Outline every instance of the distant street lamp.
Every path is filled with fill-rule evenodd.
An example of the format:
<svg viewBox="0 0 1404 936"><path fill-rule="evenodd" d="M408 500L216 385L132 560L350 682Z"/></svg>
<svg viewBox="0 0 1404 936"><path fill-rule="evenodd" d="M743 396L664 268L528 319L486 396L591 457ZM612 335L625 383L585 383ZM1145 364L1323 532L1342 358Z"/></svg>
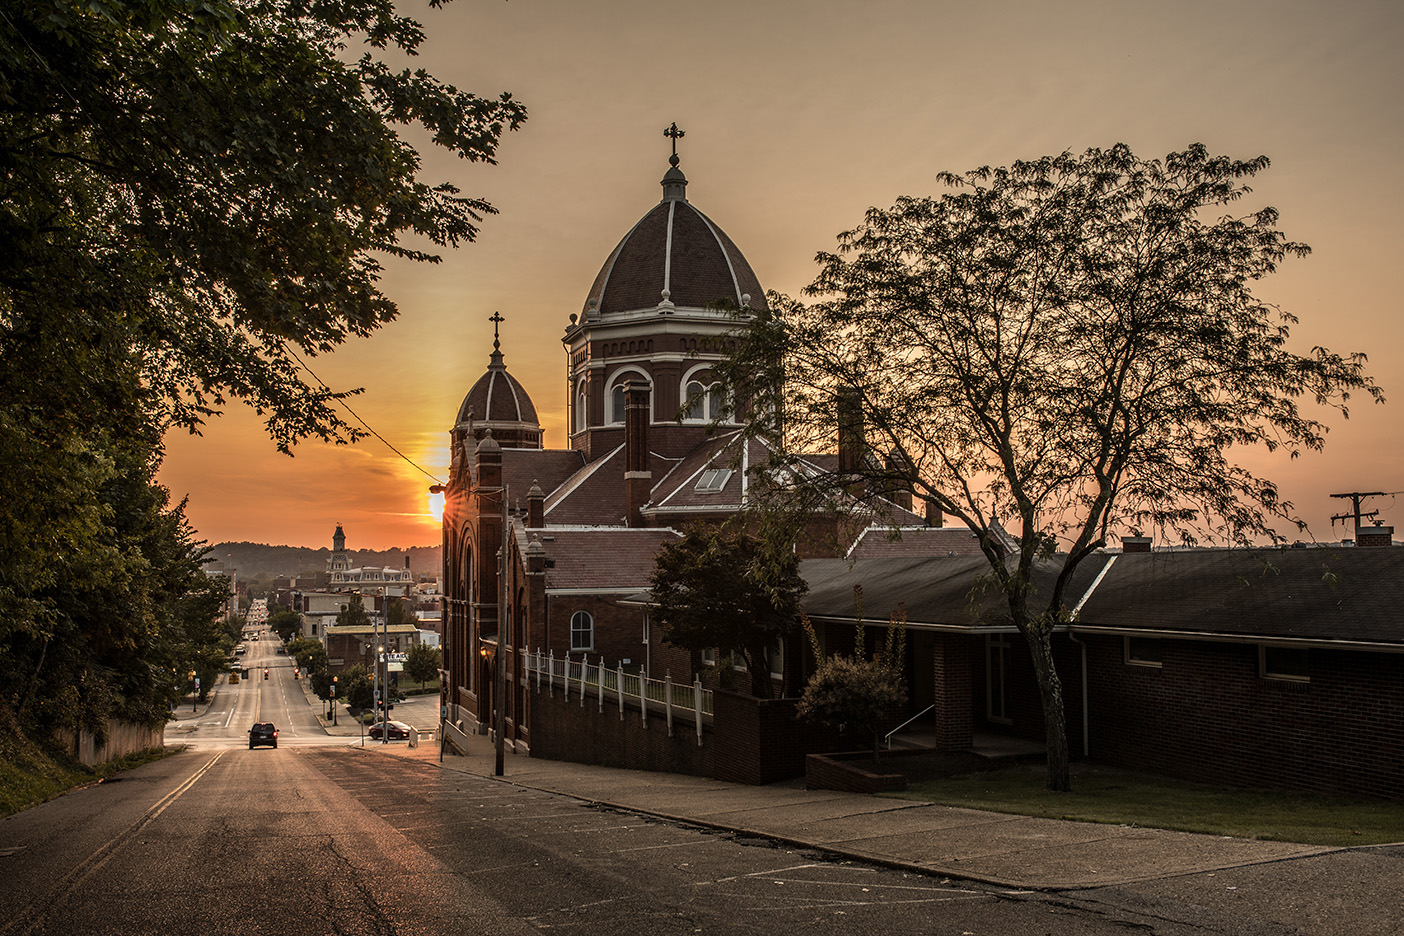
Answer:
<svg viewBox="0 0 1404 936"><path fill-rule="evenodd" d="M193 685L192 694L192 713L197 712L197 704L199 689L199 680L196 671L192 670L189 674L192 680Z"/></svg>

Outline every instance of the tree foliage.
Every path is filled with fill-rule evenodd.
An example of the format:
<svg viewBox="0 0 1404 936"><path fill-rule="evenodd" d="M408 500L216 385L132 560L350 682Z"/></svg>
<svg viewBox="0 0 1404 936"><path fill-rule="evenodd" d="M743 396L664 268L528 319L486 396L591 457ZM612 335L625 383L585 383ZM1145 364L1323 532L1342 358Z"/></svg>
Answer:
<svg viewBox="0 0 1404 936"><path fill-rule="evenodd" d="M1277 540L1276 523L1297 521L1275 485L1238 461L1252 447L1295 455L1322 447L1327 427L1312 413L1333 408L1345 417L1352 393L1382 400L1360 354L1341 356L1319 347L1300 355L1288 344L1293 317L1255 297L1253 287L1286 258L1309 252L1279 232L1274 208L1226 213L1251 191L1244 182L1269 166L1265 157L1242 161L1212 155L1200 144L1158 160L1142 160L1122 145L938 177L951 191L937 197L902 197L890 209L870 209L862 225L839 236L838 251L818 254L819 274L806 291L810 304L779 295L737 335L738 349L715 373L784 426L784 447L792 454L829 448L838 398L846 397L869 451L859 463L827 476L772 470L773 495L866 493L870 506L884 509L875 495L904 487L974 529L1013 621L1030 642L1048 727L1050 787L1067 789L1067 755L1061 691L1052 663L1049 634L1066 613L1067 586L1078 564L1117 532L1154 531L1177 542ZM1035 591L1035 569L1043 563L1051 583ZM1016 532L1012 548L996 533L998 524Z"/></svg>
<svg viewBox="0 0 1404 936"><path fill-rule="evenodd" d="M440 648L422 643L414 643L407 649L403 672L411 679L421 684L421 689L429 681L438 678L441 662Z"/></svg>
<svg viewBox="0 0 1404 936"><path fill-rule="evenodd" d="M873 759L878 761L882 727L901 710L907 699L904 671L905 659L906 623L904 612L893 614L888 623L883 647L864 660L868 632L862 618L862 590L854 588L859 611L854 638L853 655L827 654L808 616L802 617L802 624L817 665L808 682L797 708L800 717L836 728L841 732L855 727L871 738Z"/></svg>
<svg viewBox="0 0 1404 936"><path fill-rule="evenodd" d="M149 725L164 723L174 702L188 690L191 670L200 676L205 691L223 669L232 644L219 613L228 593L227 579L208 576L201 569L202 543L195 540L184 518L183 504L170 506L165 490L153 482L153 460L142 457L139 445L112 449L93 497L94 513L88 541L50 556L51 567L27 582L9 582L0 617L0 705L12 711L15 722L34 738L47 739L55 729L86 730L103 739L111 718Z"/></svg>
<svg viewBox="0 0 1404 936"><path fill-rule="evenodd" d="M285 644L290 642L301 632L302 624L302 616L297 611L285 611L276 612L268 617L265 622L268 629L275 633Z"/></svg>
<svg viewBox="0 0 1404 936"><path fill-rule="evenodd" d="M383 257L433 261L432 250L471 241L491 205L421 177L419 153L400 135L403 127L421 127L438 144L471 161L492 162L500 134L521 124L525 111L507 95L481 99L394 64L422 44L423 28L380 0L312 4L288 0L12 0L0 18L0 400L0 656L0 703L39 736L56 727L105 727L108 716L158 722L190 669L215 652L202 634L212 593L182 511L154 481L167 429L196 430L234 398L263 414L272 440L284 452L306 437L347 442L358 436L334 407L347 392L327 389L305 367L305 360L393 320L396 308L377 286Z"/></svg>
<svg viewBox="0 0 1404 936"><path fill-rule="evenodd" d="M353 664L340 672L337 677L337 688L338 698L343 700L354 714L373 709L375 701L373 680L367 668L361 664Z"/></svg>
<svg viewBox="0 0 1404 936"><path fill-rule="evenodd" d="M771 698L770 656L781 640L798 628L799 602L808 589L798 570L798 557L787 543L705 526L694 526L679 541L662 546L651 582L652 616L666 641L693 651L710 649L743 655L750 673L754 696Z"/></svg>
<svg viewBox="0 0 1404 936"><path fill-rule="evenodd" d="M404 599L387 596L385 603L387 626L406 625L418 626L419 621L410 602Z"/></svg>
<svg viewBox="0 0 1404 936"><path fill-rule="evenodd" d="M348 597L347 603L338 612L335 619L336 626L349 627L368 628L372 626L372 619L363 604L362 597L358 594L353 594Z"/></svg>
<svg viewBox="0 0 1404 936"><path fill-rule="evenodd" d="M293 657L299 668L309 674L326 669L328 664L328 656L325 648L320 641L309 638L297 638L288 643L286 648L289 655Z"/></svg>

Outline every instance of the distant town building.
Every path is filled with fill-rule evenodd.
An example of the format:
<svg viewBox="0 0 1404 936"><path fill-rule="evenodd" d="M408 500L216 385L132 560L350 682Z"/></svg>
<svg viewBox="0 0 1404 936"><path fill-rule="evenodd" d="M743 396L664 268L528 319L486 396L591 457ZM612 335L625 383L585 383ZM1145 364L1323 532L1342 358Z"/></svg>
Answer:
<svg viewBox="0 0 1404 936"><path fill-rule="evenodd" d="M416 586L415 578L409 567L408 556L403 570L390 567L351 567L348 553L345 546L346 540L342 526L338 524L333 535L333 550L327 564L329 576L329 586L332 591L357 592L363 594L384 594L402 596L410 595Z"/></svg>

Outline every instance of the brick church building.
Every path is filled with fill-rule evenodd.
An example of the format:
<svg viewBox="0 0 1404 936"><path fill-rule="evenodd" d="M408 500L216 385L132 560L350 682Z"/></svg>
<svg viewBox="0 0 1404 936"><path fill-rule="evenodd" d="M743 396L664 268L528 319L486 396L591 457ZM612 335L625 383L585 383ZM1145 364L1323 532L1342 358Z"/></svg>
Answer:
<svg viewBox="0 0 1404 936"><path fill-rule="evenodd" d="M659 678L691 679L690 655L651 638L645 608L619 602L648 588L657 551L691 521L726 518L747 504L747 466L767 457L766 445L714 424L722 399L709 382L709 342L737 326L720 302L745 311L765 308L765 292L746 258L724 231L686 198L687 181L675 152L661 181L662 198L632 226L608 255L561 337L568 361L568 448L545 450L536 410L528 391L508 372L497 332L486 373L468 390L451 433L452 456L443 517L446 604L444 622L445 701L466 730L483 730L492 710L494 654L505 653L510 691L505 709L507 737L520 749L530 749L530 728L521 676L526 651L604 661ZM506 580L499 573L499 551L506 543Z"/></svg>

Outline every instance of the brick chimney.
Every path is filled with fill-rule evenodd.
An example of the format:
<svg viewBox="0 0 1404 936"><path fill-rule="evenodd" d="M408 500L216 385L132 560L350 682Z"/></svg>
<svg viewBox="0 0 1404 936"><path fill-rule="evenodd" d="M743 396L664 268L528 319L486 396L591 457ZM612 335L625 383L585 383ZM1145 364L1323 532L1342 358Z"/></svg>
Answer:
<svg viewBox="0 0 1404 936"><path fill-rule="evenodd" d="M1141 536L1123 536L1121 539L1123 553L1150 553L1152 550L1152 541L1151 537Z"/></svg>
<svg viewBox="0 0 1404 936"><path fill-rule="evenodd" d="M857 390L846 388L837 393L838 469L840 473L849 474L856 472L863 466L864 453L866 444L861 395Z"/></svg>
<svg viewBox="0 0 1404 936"><path fill-rule="evenodd" d="M537 529L544 527L544 493L540 487L538 482L535 478L527 495L528 509L528 518L527 527Z"/></svg>
<svg viewBox="0 0 1404 936"><path fill-rule="evenodd" d="M940 506L933 499L924 499L925 511L924 509L926 526L939 528L944 526L944 513Z"/></svg>
<svg viewBox="0 0 1404 936"><path fill-rule="evenodd" d="M1362 548L1385 548L1393 546L1393 527L1384 525L1377 522L1373 527L1359 527L1356 531L1356 546Z"/></svg>
<svg viewBox="0 0 1404 936"><path fill-rule="evenodd" d="M641 527L645 525L641 510L649 502L653 485L651 472L649 468L648 431L650 416L650 388L647 382L640 380L630 380L624 385L625 403L625 475L626 525L630 527Z"/></svg>

